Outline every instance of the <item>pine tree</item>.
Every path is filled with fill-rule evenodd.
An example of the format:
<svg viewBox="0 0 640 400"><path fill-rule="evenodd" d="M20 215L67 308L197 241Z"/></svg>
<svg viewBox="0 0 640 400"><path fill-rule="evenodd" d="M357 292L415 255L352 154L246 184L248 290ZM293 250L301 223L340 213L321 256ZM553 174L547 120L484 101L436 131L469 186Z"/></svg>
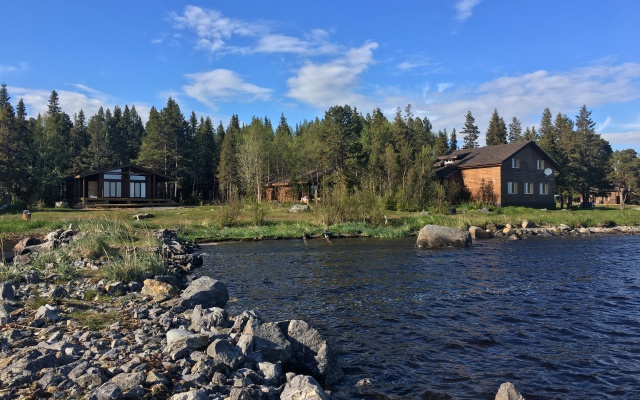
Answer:
<svg viewBox="0 0 640 400"><path fill-rule="evenodd" d="M448 153L450 147L445 128L445 131L439 130L436 137L434 148L434 152L436 156L440 156L444 155Z"/></svg>
<svg viewBox="0 0 640 400"><path fill-rule="evenodd" d="M475 119L472 114L469 110L465 117L465 122L463 130L460 132L464 135L463 138L463 149L467 149L474 148L478 147L478 142L479 132L478 128L475 124Z"/></svg>
<svg viewBox="0 0 640 400"><path fill-rule="evenodd" d="M240 133L240 129L238 116L234 114L231 119L223 138L221 147L219 160L216 174L224 201L230 201L238 194L239 182L239 177L237 155L237 143Z"/></svg>
<svg viewBox="0 0 640 400"><path fill-rule="evenodd" d="M511 143L523 140L522 133L522 128L519 119L514 116L511 123L509 124L509 128L507 138L508 143Z"/></svg>
<svg viewBox="0 0 640 400"><path fill-rule="evenodd" d="M453 129L450 136L449 145L449 151L452 152L457 150L458 149L457 138L456 130L454 127Z"/></svg>
<svg viewBox="0 0 640 400"><path fill-rule="evenodd" d="M538 134L534 126L530 127L526 127L528 128L525 130L524 138L522 138L526 141L532 141L537 142L539 138Z"/></svg>
<svg viewBox="0 0 640 400"><path fill-rule="evenodd" d="M208 116L206 119L201 118L197 128L195 139L195 174L195 185L202 199L210 200L213 198L215 187L215 177L216 145L213 125L211 120Z"/></svg>
<svg viewBox="0 0 640 400"><path fill-rule="evenodd" d="M494 109L486 134L486 145L489 146L503 144L507 143L507 131L505 123L502 117L499 116L497 109Z"/></svg>
<svg viewBox="0 0 640 400"><path fill-rule="evenodd" d="M0 87L0 205L4 204L5 194L12 192L12 184L15 178L14 154L16 149L16 141L14 127L15 119L15 115L13 107L10 103L6 84L2 83Z"/></svg>
<svg viewBox="0 0 640 400"><path fill-rule="evenodd" d="M105 114L103 109L101 106L96 115L93 115L89 120L87 127L87 132L90 139L90 146L85 150L84 163L90 169L95 170L99 170L107 167L108 162L107 157L107 143L106 139L107 131L107 124Z"/></svg>
<svg viewBox="0 0 640 400"><path fill-rule="evenodd" d="M84 112L82 108L78 113L74 115L74 119L73 126L70 133L71 137L70 150L71 148L71 165L70 169L72 174L76 174L85 172L86 166L86 162L85 158L86 150L89 146L91 138L88 133Z"/></svg>

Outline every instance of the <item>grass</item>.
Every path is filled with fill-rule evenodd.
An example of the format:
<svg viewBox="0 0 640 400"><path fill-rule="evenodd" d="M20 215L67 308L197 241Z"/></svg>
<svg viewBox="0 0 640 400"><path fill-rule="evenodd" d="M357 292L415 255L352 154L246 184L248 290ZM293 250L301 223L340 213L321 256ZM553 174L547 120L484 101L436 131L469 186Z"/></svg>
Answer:
<svg viewBox="0 0 640 400"><path fill-rule="evenodd" d="M115 259L122 248L144 247L150 245L149 230L162 228L177 229L184 239L201 242L235 240L251 240L285 238L300 238L304 234L311 236L319 235L326 231L336 234L369 236L390 238L414 235L424 224L435 224L466 229L470 226L485 227L491 223L501 227L507 224L518 225L526 219L540 226L565 224L575 227L611 226L612 224L634 226L640 225L640 212L631 206L624 210L612 207L600 206L590 210L542 210L519 207L497 208L488 213L477 209L476 205L459 206L457 214L451 215L439 214L425 215L419 212L384 211L384 219L376 217L373 221L362 216L359 220L328 224L323 212L312 206L312 211L304 213L288 213L288 205L262 204L258 209L255 205L237 206L207 206L149 210L155 218L135 222L132 216L140 211L135 209L101 210L45 210L32 212L32 221L22 221L19 214L0 214L0 240L16 239L29 235L42 235L54 229L65 228L71 223L90 236L82 241L82 247L75 248L78 253L87 258Z"/></svg>

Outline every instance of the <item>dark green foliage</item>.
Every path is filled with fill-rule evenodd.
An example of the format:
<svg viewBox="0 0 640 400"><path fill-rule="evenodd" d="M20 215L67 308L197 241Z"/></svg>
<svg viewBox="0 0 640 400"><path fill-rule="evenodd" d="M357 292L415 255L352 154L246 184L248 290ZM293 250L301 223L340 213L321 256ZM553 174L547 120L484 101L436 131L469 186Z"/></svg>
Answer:
<svg viewBox="0 0 640 400"><path fill-rule="evenodd" d="M507 144L507 129L503 118L499 116L497 109L494 109L486 134L486 145L489 146L503 144Z"/></svg>
<svg viewBox="0 0 640 400"><path fill-rule="evenodd" d="M508 143L512 143L518 141L523 140L521 123L518 118L514 116L512 119L512 121L509 125L508 129L507 140Z"/></svg>
<svg viewBox="0 0 640 400"><path fill-rule="evenodd" d="M478 128L475 124L475 119L470 111L468 111L465 117L465 122L463 130L460 130L463 135L463 149L475 148L479 146L478 144L479 132Z"/></svg>

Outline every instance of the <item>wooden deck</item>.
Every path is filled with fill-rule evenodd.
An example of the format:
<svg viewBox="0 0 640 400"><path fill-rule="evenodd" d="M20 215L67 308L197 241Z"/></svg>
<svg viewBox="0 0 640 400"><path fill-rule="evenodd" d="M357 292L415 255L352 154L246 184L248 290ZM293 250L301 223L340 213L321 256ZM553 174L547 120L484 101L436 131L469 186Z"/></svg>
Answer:
<svg viewBox="0 0 640 400"><path fill-rule="evenodd" d="M143 207L167 207L180 206L181 204L176 202L171 199L154 199L132 198L92 198L90 199L86 199L86 204L82 198L79 205L85 208L134 208Z"/></svg>

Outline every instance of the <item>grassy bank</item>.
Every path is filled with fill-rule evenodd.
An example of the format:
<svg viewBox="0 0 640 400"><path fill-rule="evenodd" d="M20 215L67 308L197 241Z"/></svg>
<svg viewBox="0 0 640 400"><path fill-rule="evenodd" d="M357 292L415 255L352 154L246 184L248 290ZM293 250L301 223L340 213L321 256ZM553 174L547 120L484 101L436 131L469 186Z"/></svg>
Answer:
<svg viewBox="0 0 640 400"><path fill-rule="evenodd" d="M635 226L640 225L640 211L631 207L626 210L601 206L590 210L541 210L516 207L499 208L489 212L470 206L460 207L455 215L387 211L375 224L365 220L327 224L326 214L319 208L312 207L311 211L300 213L289 213L287 205L270 205L259 206L258 212L255 205L183 207L170 209L69 210L46 209L33 211L31 220L22 220L22 214L15 211L0 214L0 241L16 240L28 235L42 235L56 229L61 229L73 224L81 229L94 221L116 221L127 226L133 231L164 228L175 229L186 239L201 242L236 240L250 240L310 237L319 236L326 232L336 235L393 238L415 235L424 224L435 224L465 229L471 226L485 227L491 223L499 227L508 224L518 225L526 219L540 226L567 224L573 227L596 227L617 225ZM134 216L140 213L152 213L154 218L135 220Z"/></svg>

